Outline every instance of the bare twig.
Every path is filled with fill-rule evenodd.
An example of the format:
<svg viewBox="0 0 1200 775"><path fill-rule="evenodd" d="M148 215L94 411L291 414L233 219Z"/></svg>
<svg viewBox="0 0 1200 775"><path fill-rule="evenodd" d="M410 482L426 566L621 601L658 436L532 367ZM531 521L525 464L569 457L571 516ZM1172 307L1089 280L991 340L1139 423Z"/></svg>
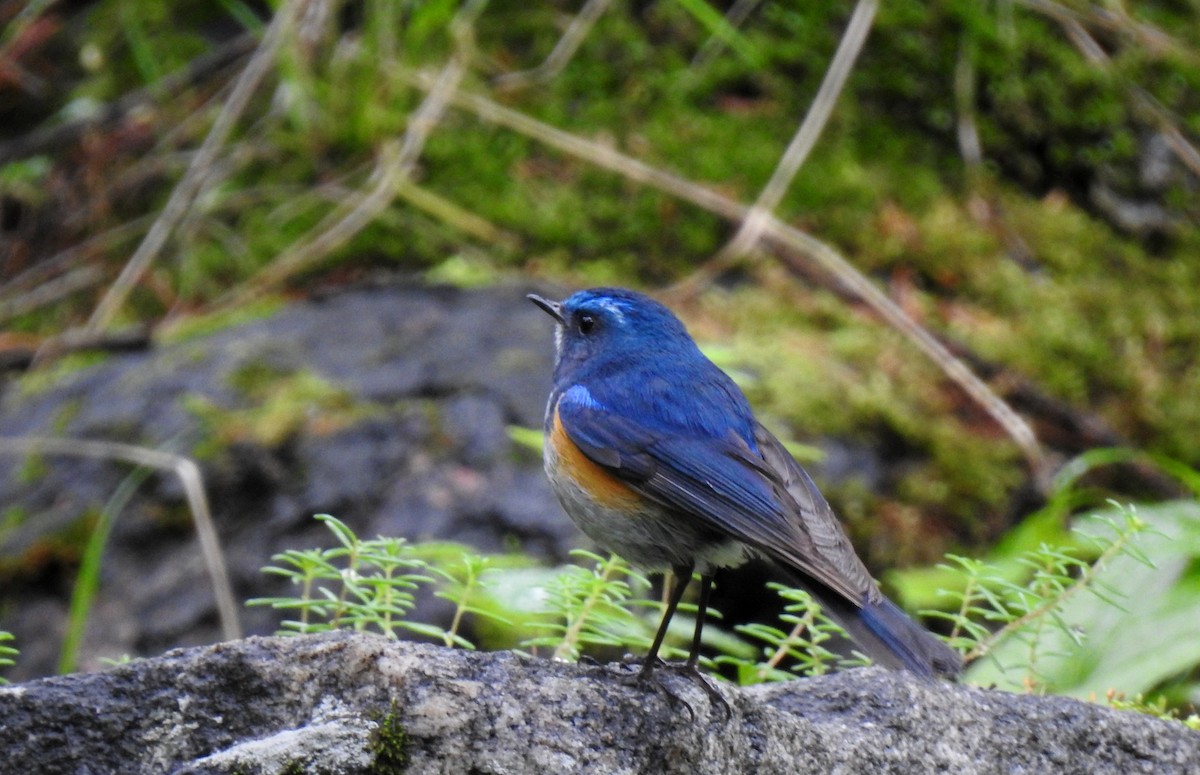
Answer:
<svg viewBox="0 0 1200 775"><path fill-rule="evenodd" d="M959 151L964 163L968 181L973 188L968 197L967 209L981 224L994 228L1004 243L1006 253L1010 259L1027 270L1037 265L1037 258L1024 239L1004 216L1004 207L999 198L989 194L983 167L983 151L976 118L977 74L973 48L967 35L962 35L960 42L954 77L954 87L956 110L956 133Z"/></svg>
<svg viewBox="0 0 1200 775"><path fill-rule="evenodd" d="M1111 3L1109 9L1090 6L1083 9L1072 8L1052 0L1015 0L1019 4L1044 15L1061 24L1072 22L1088 27L1097 28L1109 32L1128 35L1147 51L1160 56L1167 53L1186 57L1194 62L1198 59L1195 51L1154 26L1130 18L1119 3Z"/></svg>
<svg viewBox="0 0 1200 775"><path fill-rule="evenodd" d="M859 0L833 59L809 110L764 189L752 208L751 217L744 222L726 250L735 253L743 253L757 241L761 227L756 225L764 220L763 216L774 211L791 184L823 130L866 39L878 6L877 0Z"/></svg>
<svg viewBox="0 0 1200 775"><path fill-rule="evenodd" d="M211 515L199 467L188 457L144 447L106 441L78 439L34 437L0 437L0 454L19 455L47 454L102 459L115 459L160 470L171 470L180 478L192 515L204 560L213 589L224 638L230 640L242 637L237 608L219 540Z"/></svg>
<svg viewBox="0 0 1200 775"><path fill-rule="evenodd" d="M89 129L119 121L140 106L175 96L182 90L201 82L231 65L254 48L255 41L252 35L246 34L237 37L205 55L198 57L180 70L169 74L156 83L125 95L114 101L100 107L89 115L62 123L38 129L0 144L0 164L51 151L73 142Z"/></svg>
<svg viewBox="0 0 1200 775"><path fill-rule="evenodd" d="M714 34L703 44L689 65L691 70L700 70L704 68L723 51L726 44L723 36ZM759 5L762 0L737 0L725 16L725 23L729 29L736 29L741 26L750 15Z"/></svg>
<svg viewBox="0 0 1200 775"><path fill-rule="evenodd" d="M564 33L544 61L531 69L503 74L493 79L493 87L500 91L510 91L546 82L556 76L565 66L574 55L594 25L610 4L612 0L587 0L583 7L570 23Z"/></svg>
<svg viewBox="0 0 1200 775"><path fill-rule="evenodd" d="M823 131L869 32L878 6L877 0L859 0L828 69L810 107L770 178L733 238L704 267L675 289L687 295L693 295L758 243L770 218Z"/></svg>
<svg viewBox="0 0 1200 775"><path fill-rule="evenodd" d="M307 0L291 0L282 4L264 33L258 48L240 75L204 141L158 217L131 258L95 309L87 324L88 330L96 330L107 325L160 252L173 230L203 189L212 163L262 80L275 62L276 50L295 17Z"/></svg>
<svg viewBox="0 0 1200 775"><path fill-rule="evenodd" d="M369 180L369 187L319 223L286 252L235 291L216 302L218 306L240 303L257 295L323 258L349 241L388 207L408 181L431 131L440 120L466 72L474 51L473 24L487 0L468 0L458 12L450 27L456 43L454 52L433 82L425 98L409 120L405 135L399 144L390 141L381 147L378 160Z"/></svg>
<svg viewBox="0 0 1200 775"><path fill-rule="evenodd" d="M54 278L40 284L29 292L11 298L0 298L0 322L16 317L49 304L82 289L98 283L103 279L103 274L97 266L85 265L70 270Z"/></svg>
<svg viewBox="0 0 1200 775"><path fill-rule="evenodd" d="M1200 176L1200 152L1178 127L1175 118L1148 92L1136 84L1129 84L1127 88L1134 106L1148 115L1163 135L1174 154L1195 175ZM1111 67L1111 58L1075 17L1055 17L1072 42L1093 65L1105 70Z"/></svg>
<svg viewBox="0 0 1200 775"><path fill-rule="evenodd" d="M907 337L989 414L1020 448L1039 486L1048 487L1050 473L1036 436L1026 422L943 344L913 320L894 302L828 244L769 215L764 227L766 241L787 261L797 267L803 260L813 262L834 276L887 322ZM557 149L618 173L634 182L651 186L732 221L741 221L748 217L751 208L712 190L628 156L614 149L565 132L482 96L459 90L451 99L453 104L485 120L526 135ZM400 77L425 90L433 88L434 80L424 74L401 72Z"/></svg>
<svg viewBox="0 0 1200 775"><path fill-rule="evenodd" d="M55 276L68 270L77 259L91 250L114 244L131 237L143 229L150 219L147 215L129 221L90 237L47 258L39 261L18 274L0 283L0 299L5 299L36 288L39 284L49 281Z"/></svg>
<svg viewBox="0 0 1200 775"><path fill-rule="evenodd" d="M955 69L954 88L957 118L956 125L956 132L959 150L969 173L975 176L983 163L982 148L977 126L975 106L976 98L976 69L972 51L965 35L960 37L960 45Z"/></svg>

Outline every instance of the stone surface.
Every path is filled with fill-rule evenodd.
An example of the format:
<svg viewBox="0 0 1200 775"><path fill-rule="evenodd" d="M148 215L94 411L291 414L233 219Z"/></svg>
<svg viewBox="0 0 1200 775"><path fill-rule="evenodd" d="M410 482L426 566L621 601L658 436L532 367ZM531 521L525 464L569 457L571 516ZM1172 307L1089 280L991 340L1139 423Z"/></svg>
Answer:
<svg viewBox="0 0 1200 775"><path fill-rule="evenodd" d="M720 687L732 710L728 719L693 683L674 673L663 677L664 685L694 708L694 719L677 699L618 676L618 666L588 667L522 658L510 653L476 653L393 641L362 634L334 633L319 636L250 639L173 652L99 673L44 679L0 689L0 758L6 772L115 773L669 773L922 772L989 773L1194 773L1200 771L1200 734L1178 724L1062 698L1023 696L920 680L874 667L749 689Z"/></svg>

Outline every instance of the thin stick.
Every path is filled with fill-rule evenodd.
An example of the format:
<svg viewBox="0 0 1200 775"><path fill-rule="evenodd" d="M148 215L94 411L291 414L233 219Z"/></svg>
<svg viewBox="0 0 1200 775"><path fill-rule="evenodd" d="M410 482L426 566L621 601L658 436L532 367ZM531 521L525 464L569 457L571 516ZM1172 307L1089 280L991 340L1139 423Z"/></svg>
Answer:
<svg viewBox="0 0 1200 775"><path fill-rule="evenodd" d="M1136 84L1131 84L1127 87L1131 99L1136 107L1149 115L1178 159L1195 175L1200 176L1200 151L1194 146L1177 126L1169 111L1165 108L1148 92ZM1079 21L1069 17L1056 17L1066 34L1089 62L1102 69L1107 70L1111 67L1111 58L1087 31Z"/></svg>
<svg viewBox="0 0 1200 775"><path fill-rule="evenodd" d="M975 107L976 97L976 70L972 52L965 34L960 39L960 43L954 76L954 90L957 113L956 133L960 154L970 175L977 176L983 161L982 146L977 127Z"/></svg>
<svg viewBox="0 0 1200 775"><path fill-rule="evenodd" d="M842 282L847 288L875 310L885 321L906 336L990 415L1021 449L1038 486L1044 490L1049 487L1050 472L1033 429L1010 406L930 333L913 320L894 302L828 244L770 215L764 226L767 242L792 266L803 266L803 260L814 262ZM459 90L451 99L453 104L483 119L533 138L559 150L620 174L635 182L650 186L732 221L745 220L751 208L707 188L628 156L616 150L570 134L481 96ZM422 74L401 72L400 77L422 89L432 89L432 79Z"/></svg>
<svg viewBox="0 0 1200 775"><path fill-rule="evenodd" d="M493 79L493 87L500 91L511 91L546 82L560 73L576 52L597 21L610 4L611 0L587 0L583 7L573 19L550 53L543 62L531 69L503 74Z"/></svg>
<svg viewBox="0 0 1200 775"><path fill-rule="evenodd" d="M135 235L145 227L150 220L149 216L141 216L100 233L89 237L31 266L0 284L0 300L16 296L23 290L35 290L38 284L51 281L56 274L65 273L76 260L93 249L98 250L107 248Z"/></svg>
<svg viewBox="0 0 1200 775"><path fill-rule="evenodd" d="M1112 32L1128 34L1148 51L1158 56L1169 54L1185 57L1194 62L1198 59L1195 52L1163 31L1151 25L1133 20L1118 3L1112 3L1109 8L1103 9L1093 6L1085 10L1072 8L1051 0L1015 0L1018 4L1040 13L1060 23L1073 22Z"/></svg>
<svg viewBox="0 0 1200 775"><path fill-rule="evenodd" d="M91 265L84 265L67 271L57 277L47 280L23 295L16 295L12 298L0 298L0 322L14 318L51 303L82 289L101 282L104 276L98 267Z"/></svg>
<svg viewBox="0 0 1200 775"><path fill-rule="evenodd" d="M741 254L757 242L767 217L776 209L825 127L840 94L869 33L878 5L877 0L859 0L833 58L811 106L767 184L752 207L750 215L743 223L735 237L722 252Z"/></svg>
<svg viewBox="0 0 1200 775"><path fill-rule="evenodd" d="M693 295L757 244L765 231L767 221L777 207L823 131L869 32L878 6L877 0L859 0L828 69L810 107L770 178L735 235L704 267L678 288L686 295Z"/></svg>
<svg viewBox="0 0 1200 775"><path fill-rule="evenodd" d="M0 437L0 454L21 455L47 454L102 459L116 459L156 469L173 471L180 479L187 499L200 544L202 554L213 589L224 639L229 640L240 638L241 634L238 612L218 536L212 519L200 469L190 458L154 449L107 441L59 438L29 437Z"/></svg>
<svg viewBox="0 0 1200 775"><path fill-rule="evenodd" d="M474 49L472 25L487 0L469 0L458 13L451 26L457 45L449 60L432 83L424 100L410 118L405 135L398 148L395 142L386 143L381 147L376 165L368 181L369 188L324 219L305 236L241 287L216 302L217 306L242 303L326 256L346 243L374 220L396 197L399 189L406 184L429 135L444 114L465 74Z"/></svg>
<svg viewBox="0 0 1200 775"><path fill-rule="evenodd" d="M127 264L97 306L87 324L87 329L93 331L107 326L161 251L170 235L202 190L212 164L258 86L275 61L276 50L296 16L308 0L291 0L282 4L264 33L258 48L240 75L204 141L158 217Z"/></svg>
<svg viewBox="0 0 1200 775"><path fill-rule="evenodd" d="M125 117L140 106L157 102L177 95L185 89L200 83L235 63L238 59L254 49L254 39L249 33L239 36L206 54L199 56L179 70L165 76L157 82L144 88L129 92L83 117L39 128L0 144L0 164L53 151L76 141L89 129L113 123Z"/></svg>

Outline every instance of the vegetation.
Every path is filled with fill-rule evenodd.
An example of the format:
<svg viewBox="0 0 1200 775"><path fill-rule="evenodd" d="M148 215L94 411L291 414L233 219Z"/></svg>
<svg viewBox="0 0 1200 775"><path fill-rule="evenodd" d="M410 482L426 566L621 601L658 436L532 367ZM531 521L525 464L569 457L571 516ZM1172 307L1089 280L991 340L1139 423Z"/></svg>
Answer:
<svg viewBox="0 0 1200 775"><path fill-rule="evenodd" d="M14 658L19 654L18 650L4 643L14 640L10 632L0 631L0 669L14 664ZM0 675L0 684L6 683L6 680Z"/></svg>
<svg viewBox="0 0 1200 775"><path fill-rule="evenodd" d="M96 335L140 322L164 334L271 308L276 292L344 282L379 267L423 272L439 281L479 283L519 274L575 285L610 282L663 288L699 332L723 341L752 375L756 403L810 438L844 437L902 463L882 491L850 484L835 494L883 566L935 561L944 551L994 543L1011 523L1011 495L1031 473L1014 443L997 443L991 423L931 364L845 299L810 256L745 255L711 262L729 235L730 215L687 204L702 186L734 203L753 201L776 169L788 137L811 106L849 21L843 4L765 5L744 19L702 3L670 0L634 7L593 1L564 38L574 4L287 2L263 18L249 4L99 0L76 10L28 2L4 34L6 49L44 79L52 96L17 102L0 143L0 192L12 227L0 258L0 321L38 347L79 325ZM1194 402L1174 399L1200 389L1187 355L1200 345L1197 299L1195 168L1168 154L1147 183L1150 142L1197 132L1200 28L1194 9L1151 5L1110 13L1080 2L1001 5L905 0L881 5L814 150L773 209L778 217L835 247L876 282L883 282L916 321L1004 369L1010 394L1041 422L1036 407L1066 402L1105 437L1186 461L1200 461ZM680 176L682 195L638 184L603 158L610 148ZM218 435L285 433L293 412L223 424ZM919 521L923 540L907 543L864 515L899 509L898 522ZM274 393L305 399L312 386L294 380ZM153 251L146 232L157 218L168 241ZM452 91L430 92L428 72L441 72ZM548 133L555 128L579 145L569 152ZM79 52L73 60L52 57L53 44ZM1097 441L1067 438L1070 453ZM61 128L51 139L34 131L37 126ZM245 102L229 92L242 78Z"/></svg>

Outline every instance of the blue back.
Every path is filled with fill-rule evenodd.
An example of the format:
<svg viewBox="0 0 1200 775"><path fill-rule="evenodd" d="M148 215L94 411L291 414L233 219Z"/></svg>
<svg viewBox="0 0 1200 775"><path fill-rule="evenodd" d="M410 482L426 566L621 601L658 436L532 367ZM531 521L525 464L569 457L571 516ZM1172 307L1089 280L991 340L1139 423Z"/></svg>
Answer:
<svg viewBox="0 0 1200 775"><path fill-rule="evenodd" d="M555 391L562 392L577 384L585 386L594 401L655 433L693 439L726 439L731 432L755 450L753 414L747 400L735 383L700 351L680 321L666 307L642 294L620 288L597 288L577 292L561 304L567 322L562 333L559 358L555 373ZM596 322L589 334L580 333L577 323L587 315Z"/></svg>

